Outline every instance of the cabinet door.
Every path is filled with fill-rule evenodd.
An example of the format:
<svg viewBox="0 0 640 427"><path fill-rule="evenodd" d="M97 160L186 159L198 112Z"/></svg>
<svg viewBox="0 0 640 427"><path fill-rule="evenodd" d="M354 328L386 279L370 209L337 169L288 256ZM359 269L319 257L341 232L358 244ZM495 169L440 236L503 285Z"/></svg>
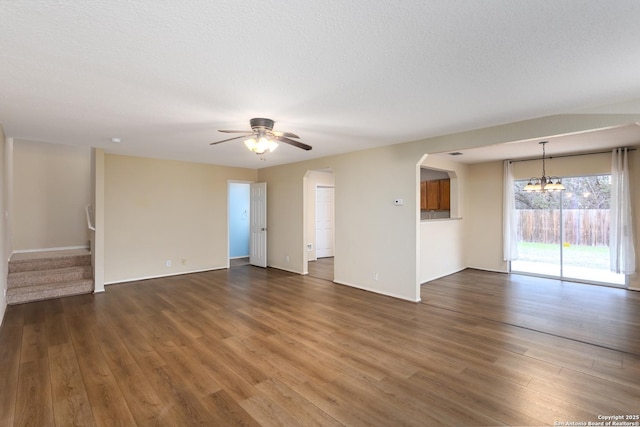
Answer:
<svg viewBox="0 0 640 427"><path fill-rule="evenodd" d="M440 210L440 195L439 197L440 189L439 180L434 180L432 181L427 181L427 210Z"/></svg>
<svg viewBox="0 0 640 427"><path fill-rule="evenodd" d="M439 180L439 202L441 210L450 210L450 179Z"/></svg>
<svg viewBox="0 0 640 427"><path fill-rule="evenodd" d="M423 210L427 210L427 181L422 181L420 184L420 209Z"/></svg>

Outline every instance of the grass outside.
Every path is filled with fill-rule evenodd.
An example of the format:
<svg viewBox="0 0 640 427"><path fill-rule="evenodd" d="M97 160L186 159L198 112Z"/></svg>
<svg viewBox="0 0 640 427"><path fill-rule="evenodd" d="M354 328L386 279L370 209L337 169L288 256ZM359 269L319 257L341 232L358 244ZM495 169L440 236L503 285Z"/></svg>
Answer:
<svg viewBox="0 0 640 427"><path fill-rule="evenodd" d="M590 246L572 245L563 247L563 258L564 264L568 266L585 267L608 270L610 262L609 253L609 248L605 246ZM560 254L560 248L558 244L551 244L527 242L518 242L519 258L520 261L536 262L552 264L559 264Z"/></svg>

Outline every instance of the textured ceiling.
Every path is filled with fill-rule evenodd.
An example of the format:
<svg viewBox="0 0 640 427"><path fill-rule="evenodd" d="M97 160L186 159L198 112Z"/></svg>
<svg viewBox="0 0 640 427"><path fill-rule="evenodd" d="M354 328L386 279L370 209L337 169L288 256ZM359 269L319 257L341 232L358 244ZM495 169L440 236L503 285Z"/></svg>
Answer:
<svg viewBox="0 0 640 427"><path fill-rule="evenodd" d="M455 1L412 0L302 1L298 0L170 1L9 0L0 2L0 120L8 137L106 148L109 152L250 167L263 167L515 121L640 99L640 1L515 0ZM240 139L211 148L209 143L226 137L216 129L246 129L251 117L268 117L276 120L276 129L294 132L314 148L309 152L283 145L264 162L245 150ZM119 144L110 143L112 136L123 139Z"/></svg>

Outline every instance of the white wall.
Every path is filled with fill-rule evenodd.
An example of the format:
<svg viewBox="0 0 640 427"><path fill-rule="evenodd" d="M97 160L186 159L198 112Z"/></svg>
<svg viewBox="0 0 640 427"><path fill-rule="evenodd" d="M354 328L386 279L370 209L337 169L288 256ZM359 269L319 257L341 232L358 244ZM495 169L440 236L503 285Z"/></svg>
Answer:
<svg viewBox="0 0 640 427"><path fill-rule="evenodd" d="M314 261L317 259L316 254L316 189L319 186L334 187L335 182L333 172L327 171L309 171L306 177L305 213L306 244L312 244L312 250L307 252L308 261Z"/></svg>
<svg viewBox="0 0 640 427"><path fill-rule="evenodd" d="M66 247L88 247L89 236L85 216L85 206L91 203L91 152L90 148L20 140L15 140L13 150L13 183L14 189L12 237L14 251L25 251Z"/></svg>
<svg viewBox="0 0 640 427"><path fill-rule="evenodd" d="M176 161L161 160L105 154L104 193L105 284L226 267L228 262L227 190L229 180L255 181L258 173L254 170ZM172 266L166 267L166 261L170 261Z"/></svg>
<svg viewBox="0 0 640 427"><path fill-rule="evenodd" d="M3 322L7 304L6 303L7 276L8 272L7 270L9 254L9 231L7 209L8 211L7 190L8 176L7 171L11 169L7 167L8 157L6 152L7 148L7 142L2 125L0 125L0 165L2 165L2 173L0 173L0 214L2 217L0 220L0 328Z"/></svg>

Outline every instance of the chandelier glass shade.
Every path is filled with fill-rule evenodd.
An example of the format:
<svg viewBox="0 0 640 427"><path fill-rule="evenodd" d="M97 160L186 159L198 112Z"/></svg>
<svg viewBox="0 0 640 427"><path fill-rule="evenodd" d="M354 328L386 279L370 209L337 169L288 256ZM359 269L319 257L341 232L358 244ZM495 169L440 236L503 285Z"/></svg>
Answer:
<svg viewBox="0 0 640 427"><path fill-rule="evenodd" d="M531 177L528 182L522 190L526 192L536 192L559 191L565 190L565 188L562 184L560 178L556 176L546 176L545 163L546 155L545 148L546 141L538 143L542 145L543 152L542 161L542 177Z"/></svg>

